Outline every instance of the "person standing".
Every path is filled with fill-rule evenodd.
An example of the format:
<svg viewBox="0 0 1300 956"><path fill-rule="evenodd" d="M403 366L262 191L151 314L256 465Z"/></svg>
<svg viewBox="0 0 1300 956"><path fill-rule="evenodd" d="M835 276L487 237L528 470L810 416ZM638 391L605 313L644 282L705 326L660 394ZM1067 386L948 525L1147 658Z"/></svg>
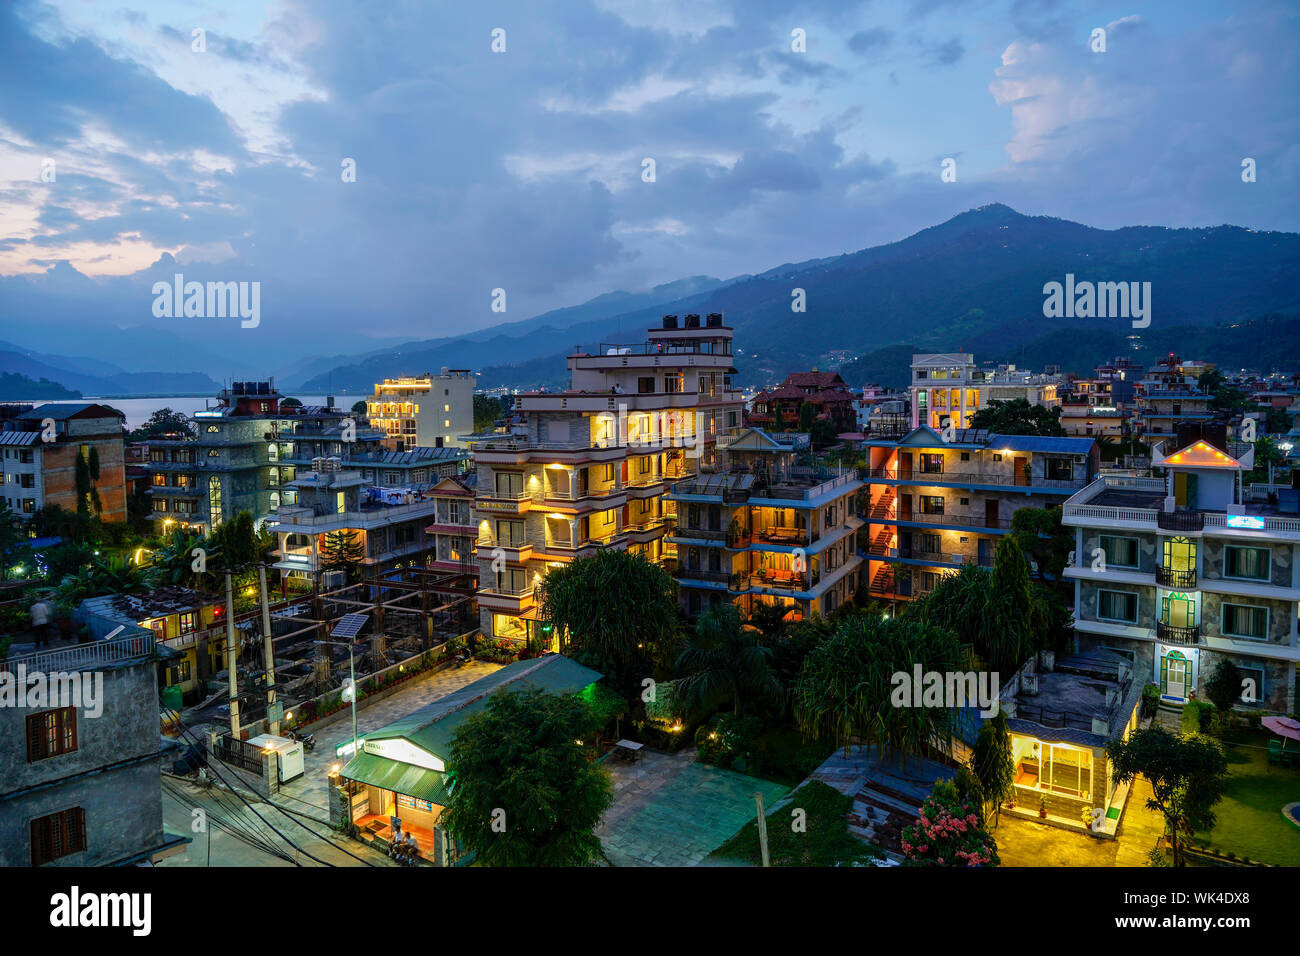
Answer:
<svg viewBox="0 0 1300 956"><path fill-rule="evenodd" d="M41 599L32 604L30 609L32 629L36 637L36 645L41 648L48 643L50 626L51 612L49 604L45 600Z"/></svg>

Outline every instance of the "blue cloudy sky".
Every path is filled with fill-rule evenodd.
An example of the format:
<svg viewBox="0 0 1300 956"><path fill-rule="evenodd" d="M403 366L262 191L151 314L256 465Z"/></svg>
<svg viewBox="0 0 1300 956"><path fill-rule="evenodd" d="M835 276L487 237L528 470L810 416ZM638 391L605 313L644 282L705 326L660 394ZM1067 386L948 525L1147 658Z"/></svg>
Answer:
<svg viewBox="0 0 1300 956"><path fill-rule="evenodd" d="M313 352L340 352L387 337L433 337L525 317L615 289L635 290L691 274L729 276L894 240L989 201L1098 226L1237 224L1257 229L1300 230L1300 9L1295 2L1070 2L1066 0L808 0L528 0L519 3L242 1L236 4L61 0L0 5L0 339L75 353L47 339L118 324L178 331L183 320L153 318L150 286L157 277L262 282L262 325L255 333L221 325L226 342L286 349L309 333ZM489 310L494 287L507 289L508 315ZM1257 160L1258 182L1241 183L1241 158ZM1106 53L1089 50L1093 28L1106 28ZM341 182L342 159L356 160L357 182ZM941 182L940 163L955 158L957 182ZM493 29L505 29L505 53L491 51ZM656 182L642 181L643 159L655 159ZM193 51L193 30L205 30L206 52ZM806 52L792 50L792 30L806 34ZM43 161L54 160L55 182L42 182Z"/></svg>

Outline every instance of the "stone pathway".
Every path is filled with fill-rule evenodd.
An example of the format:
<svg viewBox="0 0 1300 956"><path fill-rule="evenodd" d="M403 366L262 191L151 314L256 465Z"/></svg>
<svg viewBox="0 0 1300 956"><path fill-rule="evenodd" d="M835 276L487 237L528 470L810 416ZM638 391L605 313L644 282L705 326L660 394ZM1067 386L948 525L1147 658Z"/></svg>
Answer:
<svg viewBox="0 0 1300 956"><path fill-rule="evenodd" d="M612 757L603 762L613 781L615 802L596 831L610 862L616 866L686 866L702 864L706 856L738 831L756 812L754 794L761 791L768 809L789 790L786 786L697 763L694 750L671 755L645 749L633 764Z"/></svg>

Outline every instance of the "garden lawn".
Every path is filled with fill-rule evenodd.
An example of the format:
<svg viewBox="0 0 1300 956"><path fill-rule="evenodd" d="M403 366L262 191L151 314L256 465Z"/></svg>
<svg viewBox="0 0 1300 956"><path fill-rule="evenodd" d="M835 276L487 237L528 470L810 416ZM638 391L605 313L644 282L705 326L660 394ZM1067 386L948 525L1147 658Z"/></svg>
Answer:
<svg viewBox="0 0 1300 956"><path fill-rule="evenodd" d="M1233 731L1223 737L1229 761L1229 774L1224 797L1214 808L1218 820L1212 831L1197 831L1195 842L1201 845L1209 844L1216 851L1278 866L1300 866L1300 830L1287 823L1281 813L1282 806L1300 799L1300 770L1267 763L1267 742L1275 736L1265 732Z"/></svg>
<svg viewBox="0 0 1300 956"><path fill-rule="evenodd" d="M879 850L860 841L848 832L846 816L852 805L852 799L820 781L812 780L789 796L788 802L766 814L771 866L829 866L868 862L882 855ZM755 866L762 866L756 822L751 820L735 835L710 854L710 860L741 860ZM792 812L797 807L806 812L806 833L792 830Z"/></svg>

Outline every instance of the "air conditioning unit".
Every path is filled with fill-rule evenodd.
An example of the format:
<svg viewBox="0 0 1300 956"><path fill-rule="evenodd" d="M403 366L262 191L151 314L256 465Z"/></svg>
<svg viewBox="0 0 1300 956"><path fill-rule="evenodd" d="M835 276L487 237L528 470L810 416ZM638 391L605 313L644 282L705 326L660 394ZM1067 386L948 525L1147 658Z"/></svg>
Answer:
<svg viewBox="0 0 1300 956"><path fill-rule="evenodd" d="M321 585L322 589L333 589L343 587L346 583L346 572L342 570L332 570L321 573Z"/></svg>

